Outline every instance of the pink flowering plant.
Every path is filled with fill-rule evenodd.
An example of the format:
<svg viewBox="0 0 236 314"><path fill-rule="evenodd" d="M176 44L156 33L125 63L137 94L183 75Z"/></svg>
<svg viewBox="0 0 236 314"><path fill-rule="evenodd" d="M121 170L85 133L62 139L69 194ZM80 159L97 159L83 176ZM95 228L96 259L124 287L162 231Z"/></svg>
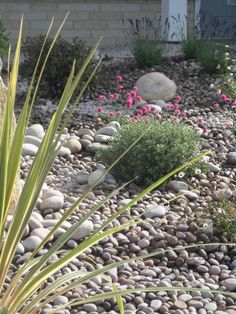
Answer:
<svg viewBox="0 0 236 314"><path fill-rule="evenodd" d="M234 73L232 72L234 64L235 64L235 60L231 58L230 54L228 51L229 46L225 45L226 51L224 55L224 65L223 69L221 69L221 65L218 65L219 72L221 73L221 79L219 83L213 84L210 85L210 88L216 90L218 95L218 102L213 103L213 107L215 110L219 110L223 107L229 109L235 109L236 107L236 83L234 75Z"/></svg>

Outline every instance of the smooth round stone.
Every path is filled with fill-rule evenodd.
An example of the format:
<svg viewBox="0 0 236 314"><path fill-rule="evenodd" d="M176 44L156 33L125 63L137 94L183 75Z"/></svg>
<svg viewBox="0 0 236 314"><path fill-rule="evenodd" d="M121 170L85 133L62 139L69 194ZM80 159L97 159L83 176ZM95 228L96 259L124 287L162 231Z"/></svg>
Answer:
<svg viewBox="0 0 236 314"><path fill-rule="evenodd" d="M37 220L41 222L44 220L41 214L35 211L33 211L31 217L36 219Z"/></svg>
<svg viewBox="0 0 236 314"><path fill-rule="evenodd" d="M30 135L26 135L24 139L24 141L25 145L26 143L34 145L39 148L39 147L41 144L41 140L36 137Z"/></svg>
<svg viewBox="0 0 236 314"><path fill-rule="evenodd" d="M71 153L76 154L74 153L78 153L82 150L82 146L81 144L78 140L74 139L69 139L64 145L64 147L69 148L71 152Z"/></svg>
<svg viewBox="0 0 236 314"><path fill-rule="evenodd" d="M91 141L90 141L86 139L82 139L84 138L80 139L80 142L83 148L84 148L89 145L92 144Z"/></svg>
<svg viewBox="0 0 236 314"><path fill-rule="evenodd" d="M36 228L38 229L34 229L31 233L30 235L32 236L36 236L40 238L42 240L44 240L49 233L51 231L45 228ZM52 236L50 240L54 239L53 238Z"/></svg>
<svg viewBox="0 0 236 314"><path fill-rule="evenodd" d="M184 302L180 300L176 300L174 303L175 308L182 310L187 309L187 304Z"/></svg>
<svg viewBox="0 0 236 314"><path fill-rule="evenodd" d="M191 191L185 190L181 190L177 193L180 195L183 195L191 201L195 201L199 198L198 194Z"/></svg>
<svg viewBox="0 0 236 314"><path fill-rule="evenodd" d="M94 228L93 223L90 221L88 220L83 223L82 224L76 231L72 236L71 239L75 240L76 241L84 238L92 232Z"/></svg>
<svg viewBox="0 0 236 314"><path fill-rule="evenodd" d="M69 302L68 298L64 296L60 296L58 297L53 300L53 304L56 305L60 305L65 304Z"/></svg>
<svg viewBox="0 0 236 314"><path fill-rule="evenodd" d="M205 163L209 166L210 172L215 172L213 173L221 171L221 168L220 167L209 162L207 163Z"/></svg>
<svg viewBox="0 0 236 314"><path fill-rule="evenodd" d="M137 243L140 248L146 248L150 246L150 241L146 239L142 239L137 242L139 243Z"/></svg>
<svg viewBox="0 0 236 314"><path fill-rule="evenodd" d="M85 140L90 141L88 142L93 142L94 141L94 137L91 136L87 134L86 134L82 136L82 139ZM81 139L79 140L81 141Z"/></svg>
<svg viewBox="0 0 236 314"><path fill-rule="evenodd" d="M59 219L45 219L43 222L43 226L46 228L54 227L59 221ZM62 228L66 230L70 228L72 226L71 223L67 222L69 221L64 221L61 225L60 229L61 228Z"/></svg>
<svg viewBox="0 0 236 314"><path fill-rule="evenodd" d="M182 295L178 296L178 299L183 302L187 302L191 300L192 298L193 297L189 294L180 294Z"/></svg>
<svg viewBox="0 0 236 314"><path fill-rule="evenodd" d="M30 126L27 130L26 134L37 138L40 139L42 139L44 135L44 130L42 125L38 124L33 124L35 125Z"/></svg>
<svg viewBox="0 0 236 314"><path fill-rule="evenodd" d="M86 146L86 150L89 152L94 153L99 149L107 149L108 146L100 143L94 142L96 143L92 143Z"/></svg>
<svg viewBox="0 0 236 314"><path fill-rule="evenodd" d="M100 134L104 135L113 136L117 134L118 132L116 128L110 126L106 126L96 131L96 135Z"/></svg>
<svg viewBox="0 0 236 314"><path fill-rule="evenodd" d="M29 237L25 239L22 243L26 252L29 252L34 250L35 249L41 244L42 240L37 236L29 236Z"/></svg>
<svg viewBox="0 0 236 314"><path fill-rule="evenodd" d="M88 129L82 129L84 128L78 130L78 136L88 135L92 137L93 139L94 135L94 132L92 130Z"/></svg>
<svg viewBox="0 0 236 314"><path fill-rule="evenodd" d="M62 146L59 151L58 155L62 157L67 157L65 156L71 155L71 150L68 148L64 146Z"/></svg>
<svg viewBox="0 0 236 314"><path fill-rule="evenodd" d="M187 264L193 266L197 266L203 264L205 264L205 259L201 257L191 257L187 259Z"/></svg>
<svg viewBox="0 0 236 314"><path fill-rule="evenodd" d="M83 306L83 310L88 312L88 313L92 312L96 312L97 310L97 306L95 304L89 303L88 304L84 304Z"/></svg>
<svg viewBox="0 0 236 314"><path fill-rule="evenodd" d="M190 306L196 308L194 309L199 309L203 308L203 303L201 301L195 300L190 300L188 303L189 308Z"/></svg>
<svg viewBox="0 0 236 314"><path fill-rule="evenodd" d="M106 125L109 126L116 128L118 130L122 129L121 128L121 126L119 122L117 121L114 121L110 122Z"/></svg>
<svg viewBox="0 0 236 314"><path fill-rule="evenodd" d="M21 245L23 244L19 242L17 245L16 249L16 253L20 255L23 255L25 253L25 249L23 245Z"/></svg>
<svg viewBox="0 0 236 314"><path fill-rule="evenodd" d="M213 311L217 310L217 304L213 302L209 302L211 303L207 303L204 307L206 310Z"/></svg>
<svg viewBox="0 0 236 314"><path fill-rule="evenodd" d="M144 213L145 218L153 218L157 217L160 218L164 216L165 216L165 215L167 211L166 207L165 207L161 205L149 205L145 208L148 210Z"/></svg>
<svg viewBox="0 0 236 314"><path fill-rule="evenodd" d="M162 303L162 301L158 300L152 300L150 304L150 307L155 311L156 311L161 307Z"/></svg>
<svg viewBox="0 0 236 314"><path fill-rule="evenodd" d="M64 203L64 199L61 197L57 196L53 196L51 197L50 197L42 201L41 205L40 203L40 208L41 210L52 209L56 210L59 209L63 208Z"/></svg>
<svg viewBox="0 0 236 314"><path fill-rule="evenodd" d="M96 135L95 136L95 141L101 143L108 143L108 142L111 138L111 136L100 134Z"/></svg>
<svg viewBox="0 0 236 314"><path fill-rule="evenodd" d="M33 229L42 228L43 226L41 222L37 219L33 217L30 217L29 221L28 223L30 228Z"/></svg>
<svg viewBox="0 0 236 314"><path fill-rule="evenodd" d="M89 174L88 179L88 185L91 186L95 184L95 182L97 186L98 185L104 182L105 180L105 176L103 175L105 172L106 171L102 169L98 169L94 171Z"/></svg>
<svg viewBox="0 0 236 314"><path fill-rule="evenodd" d="M174 181L170 181L168 184L168 188L170 188L170 189L175 191L178 192L181 190L188 190L188 186L185 182L181 181L177 181L173 180Z"/></svg>
<svg viewBox="0 0 236 314"><path fill-rule="evenodd" d="M166 106L166 102L163 100L152 100L148 103L153 104L158 106L162 109L164 109Z"/></svg>
<svg viewBox="0 0 236 314"><path fill-rule="evenodd" d="M38 148L38 147L32 144L26 143L24 145L23 143L22 152L22 156L28 156L26 155L35 156L37 154Z"/></svg>
<svg viewBox="0 0 236 314"><path fill-rule="evenodd" d="M169 100L173 99L176 93L177 87L174 81L170 80L168 77L163 74L159 72L152 72L144 75L139 78L135 85L136 85L138 89L137 94L143 98L143 99L148 101L154 99L161 99L165 101L169 101Z"/></svg>
<svg viewBox="0 0 236 314"><path fill-rule="evenodd" d="M230 152L229 154L228 152L227 158L227 162L234 165L236 164L236 152Z"/></svg>
<svg viewBox="0 0 236 314"><path fill-rule="evenodd" d="M56 196L61 198L64 199L64 196L60 191L51 189L43 189L42 196L42 200L43 200Z"/></svg>
<svg viewBox="0 0 236 314"><path fill-rule="evenodd" d="M76 177L76 182L77 180L78 184L87 184L88 182L88 178L89 174L84 172L80 172L82 173L78 173Z"/></svg>
<svg viewBox="0 0 236 314"><path fill-rule="evenodd" d="M228 278L221 282L221 286L223 286L227 289L225 290L231 291L235 291L236 289L236 278Z"/></svg>

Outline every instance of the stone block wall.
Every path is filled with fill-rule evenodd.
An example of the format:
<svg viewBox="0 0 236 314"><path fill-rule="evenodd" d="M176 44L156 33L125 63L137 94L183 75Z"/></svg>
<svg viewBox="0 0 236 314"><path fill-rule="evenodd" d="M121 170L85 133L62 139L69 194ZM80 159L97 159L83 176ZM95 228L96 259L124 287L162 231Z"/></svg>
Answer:
<svg viewBox="0 0 236 314"><path fill-rule="evenodd" d="M157 18L161 16L161 0L71 0L0 0L0 18L6 26L10 34L10 37L13 42L17 37L19 24L22 12L24 16L24 37L38 35L46 32L51 18L55 16L55 29L68 11L70 11L69 17L63 29L62 34L66 39L71 39L76 36L82 39L87 40L89 44L94 44L101 35L104 37L102 46L112 46L124 44L126 29L128 22L124 28L123 20L134 19L147 16L151 18L155 17ZM193 6L194 0L189 0L189 8ZM192 23L192 19L189 21Z"/></svg>

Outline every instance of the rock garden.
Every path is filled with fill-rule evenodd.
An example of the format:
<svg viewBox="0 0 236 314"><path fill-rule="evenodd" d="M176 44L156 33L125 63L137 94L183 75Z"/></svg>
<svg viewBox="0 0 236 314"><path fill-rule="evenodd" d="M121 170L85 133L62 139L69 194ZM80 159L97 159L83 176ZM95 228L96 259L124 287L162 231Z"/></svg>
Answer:
<svg viewBox="0 0 236 314"><path fill-rule="evenodd" d="M60 258L79 247L95 232L107 231L107 236L99 239L43 281L37 293L41 293L63 276L68 276L68 284L90 272L94 272L94 276L88 280L73 286L70 291L64 291L65 283L55 288L56 295L49 302L39 301L31 310L29 301L16 313L113 314L122 313L129 314L169 313L174 314L236 314L236 248L234 244L236 237L236 142L236 89L234 85L235 68L233 62L226 65L226 72L207 73L199 60L179 57L165 59L158 65L140 70L132 59L103 61L103 73L78 103L58 143L59 150L54 162L47 175L34 208L18 244L3 289L7 289L15 275L50 232L80 197L81 202L36 254L39 259L45 257L56 241L85 217L88 217L50 258L44 267L56 264ZM58 98L41 93L36 98L22 148L18 185L24 186L53 116L58 107ZM18 121L30 82L20 77L17 89L15 114ZM150 186L187 162L191 162L151 190ZM6 219L6 233L13 222L15 205ZM128 290L121 299L113 296L115 292ZM228 61L229 49L224 47L224 63ZM106 300L96 300L96 295L107 294ZM72 100L64 114L68 113L73 104ZM102 274L98 271L107 266L107 271ZM117 267L109 268L112 263L117 263ZM0 93L4 94L4 88L1 84ZM200 159L191 161L206 152ZM73 273L78 273L78 277L73 277Z"/></svg>

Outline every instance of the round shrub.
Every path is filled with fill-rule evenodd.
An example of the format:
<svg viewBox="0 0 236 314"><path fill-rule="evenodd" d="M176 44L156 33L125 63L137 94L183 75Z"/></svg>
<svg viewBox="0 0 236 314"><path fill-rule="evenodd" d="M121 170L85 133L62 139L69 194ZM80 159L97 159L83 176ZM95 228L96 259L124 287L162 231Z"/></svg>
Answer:
<svg viewBox="0 0 236 314"><path fill-rule="evenodd" d="M76 37L71 42L59 37L57 40L49 57L47 63L42 79L41 92L47 93L51 96L59 98L63 91L71 70L74 60L76 61L75 68L75 73L77 73L83 64L90 51L90 49L84 41L79 39ZM34 37L28 37L24 43L22 48L24 59L20 72L23 78L29 79L32 75L38 59L45 37L42 35ZM49 38L46 43L41 60L41 65L42 65L53 39ZM92 72L93 66L91 63L87 69L83 77L85 81ZM40 65L39 69L41 69Z"/></svg>
<svg viewBox="0 0 236 314"><path fill-rule="evenodd" d="M124 157L119 161L117 165L112 168L111 172L117 180L124 182L128 181L137 177L136 183L141 186L148 186L184 163L190 160L198 155L200 151L201 138L194 130L180 123L176 123L169 121L158 122L154 120L146 121L141 120L137 122L128 124L123 126L121 131L110 141L109 146L106 150L98 150L96 158L106 166L110 166L125 150L129 148L134 141L142 135L144 131L148 130L134 147L132 147Z"/></svg>

